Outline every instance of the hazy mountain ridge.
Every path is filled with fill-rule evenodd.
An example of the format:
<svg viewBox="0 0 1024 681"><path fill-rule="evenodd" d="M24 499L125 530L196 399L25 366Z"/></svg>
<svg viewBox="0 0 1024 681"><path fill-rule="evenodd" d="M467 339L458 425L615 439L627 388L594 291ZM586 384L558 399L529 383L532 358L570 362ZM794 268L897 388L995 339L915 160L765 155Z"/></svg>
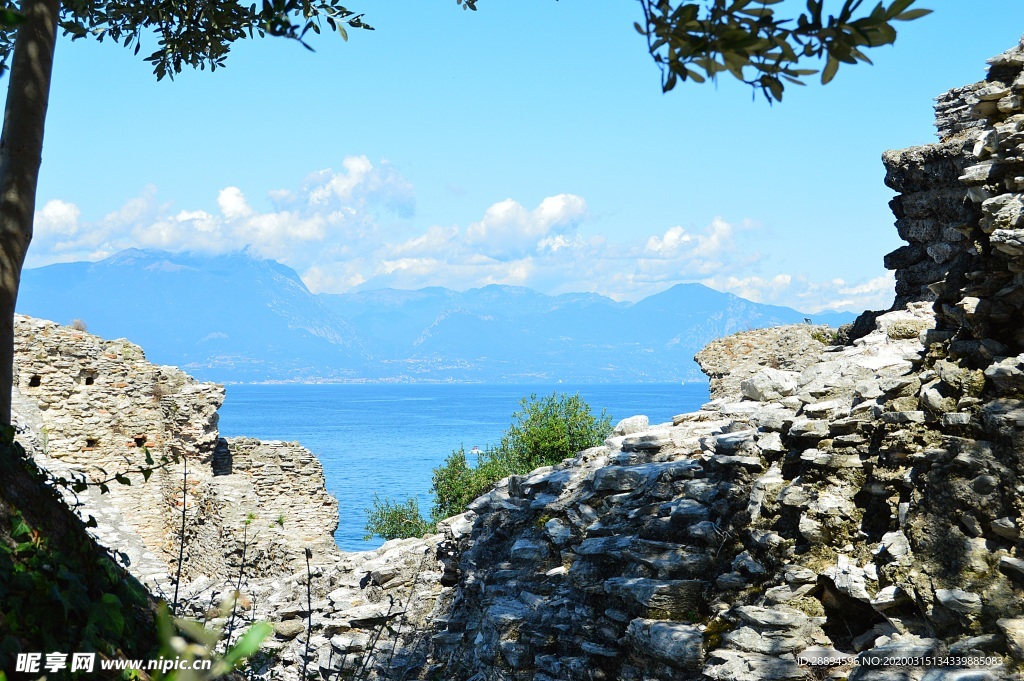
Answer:
<svg viewBox="0 0 1024 681"><path fill-rule="evenodd" d="M109 337L124 336L146 348L152 361L181 366L204 380L230 381L401 380L511 382L629 382L698 380L702 377L691 357L710 340L741 330L803 321L806 315L788 308L758 304L696 284L681 284L630 305L593 293L569 293L551 297L524 287L493 285L461 292L434 286L414 291L388 289L319 295L311 293L294 270L274 261L260 260L243 253L211 256L131 249L101 261L60 264L24 271L18 308L21 313L65 323L82 318L92 332ZM853 319L852 313L813 315L814 322L836 325Z"/></svg>

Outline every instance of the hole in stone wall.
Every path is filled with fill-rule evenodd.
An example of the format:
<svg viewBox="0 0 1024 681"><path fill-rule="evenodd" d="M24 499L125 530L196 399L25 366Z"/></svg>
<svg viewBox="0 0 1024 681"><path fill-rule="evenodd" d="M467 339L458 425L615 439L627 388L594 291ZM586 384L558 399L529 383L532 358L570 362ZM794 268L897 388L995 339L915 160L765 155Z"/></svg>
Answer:
<svg viewBox="0 0 1024 681"><path fill-rule="evenodd" d="M29 381L29 387L39 387L41 384L41 377L38 375L33 375Z"/></svg>
<svg viewBox="0 0 1024 681"><path fill-rule="evenodd" d="M94 384L94 377L92 376L86 376L84 381L85 385L90 386Z"/></svg>
<svg viewBox="0 0 1024 681"><path fill-rule="evenodd" d="M823 606L827 618L823 630L832 641L835 648L845 652L855 652L852 641L875 625L884 622L885 618L877 612L868 604L840 592L833 581L827 577L820 576L818 580L819 598Z"/></svg>
<svg viewBox="0 0 1024 681"><path fill-rule="evenodd" d="M96 439L91 439L91 438L86 440L86 447L89 448L94 448L98 446L98 440Z"/></svg>
<svg viewBox="0 0 1024 681"><path fill-rule="evenodd" d="M138 436L133 439L136 447L144 447L147 439L145 436Z"/></svg>

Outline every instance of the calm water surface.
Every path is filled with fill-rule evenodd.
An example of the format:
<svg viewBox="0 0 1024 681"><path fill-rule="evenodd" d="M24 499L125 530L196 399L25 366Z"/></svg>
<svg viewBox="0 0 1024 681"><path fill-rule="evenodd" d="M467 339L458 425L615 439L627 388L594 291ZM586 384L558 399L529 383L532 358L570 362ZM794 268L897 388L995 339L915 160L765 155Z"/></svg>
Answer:
<svg viewBox="0 0 1024 681"><path fill-rule="evenodd" d="M340 524L335 538L343 550L365 550L380 546L381 540L364 541L365 509L371 505L374 493L399 499L416 496L424 513L429 512L431 473L455 448L494 445L508 426L520 398L531 393L578 392L598 414L603 407L612 416L612 423L632 415L646 414L652 423L669 422L674 415L698 409L708 398L708 384L588 385L584 386L436 384L229 385L220 416L220 431L223 436L243 435L268 440L298 441L317 455L324 467L328 490L339 500Z"/></svg>

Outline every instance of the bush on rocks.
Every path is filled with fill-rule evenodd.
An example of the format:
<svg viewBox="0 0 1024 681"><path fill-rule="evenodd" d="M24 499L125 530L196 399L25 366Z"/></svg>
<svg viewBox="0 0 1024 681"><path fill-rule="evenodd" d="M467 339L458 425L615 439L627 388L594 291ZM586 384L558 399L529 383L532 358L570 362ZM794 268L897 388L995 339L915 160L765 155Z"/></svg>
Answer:
<svg viewBox="0 0 1024 681"><path fill-rule="evenodd" d="M375 498L373 508L367 509L367 539L376 534L386 539L419 536L436 528L437 522L462 512L471 501L488 491L498 481L510 475L524 474L542 466L553 465L585 449L599 445L611 432L610 417L602 411L600 417L595 416L586 402L579 395L553 394L538 398L535 394L520 399L519 408L512 416L512 423L503 435L498 446L486 449L478 455L476 465L471 465L463 447L453 451L442 466L434 469L432 489L434 502L429 522L422 517L415 499L398 502Z"/></svg>

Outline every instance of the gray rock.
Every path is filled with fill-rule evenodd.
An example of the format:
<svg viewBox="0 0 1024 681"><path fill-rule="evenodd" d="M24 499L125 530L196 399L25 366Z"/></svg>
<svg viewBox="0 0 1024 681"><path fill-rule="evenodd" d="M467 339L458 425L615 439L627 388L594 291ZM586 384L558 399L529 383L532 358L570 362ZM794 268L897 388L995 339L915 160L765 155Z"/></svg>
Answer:
<svg viewBox="0 0 1024 681"><path fill-rule="evenodd" d="M809 419L805 417L797 417L791 426L789 432L790 436L804 438L816 438L820 439L826 437L829 433L829 424L827 420L815 419Z"/></svg>
<svg viewBox="0 0 1024 681"><path fill-rule="evenodd" d="M545 532L550 540L555 544L559 546L563 546L571 541L573 534L571 528L559 518L554 518L545 523Z"/></svg>
<svg viewBox="0 0 1024 681"><path fill-rule="evenodd" d="M708 519L709 515L708 509L700 502L690 499L681 499L669 504L670 511L669 516L673 524L684 526L702 522Z"/></svg>
<svg viewBox="0 0 1024 681"><path fill-rule="evenodd" d="M606 593L633 601L647 608L660 610L678 617L686 616L691 613L697 613L703 605L706 583L700 580L657 580L646 578L612 578L604 581L604 589Z"/></svg>
<svg viewBox="0 0 1024 681"><path fill-rule="evenodd" d="M951 655L967 655L971 650L988 651L994 650L1002 644L1003 636L995 634L985 634L958 641L950 646L949 651Z"/></svg>
<svg viewBox="0 0 1024 681"><path fill-rule="evenodd" d="M596 471L593 478L594 489L600 491L631 491L660 479L669 481L684 478L703 477L703 469L699 463L690 459L674 461L644 464L636 466L607 466Z"/></svg>
<svg viewBox="0 0 1024 681"><path fill-rule="evenodd" d="M334 636L330 640L331 645L337 653L345 654L364 651L369 643L370 638L370 634L362 634L355 630L347 633Z"/></svg>
<svg viewBox="0 0 1024 681"><path fill-rule="evenodd" d="M666 432L662 431L630 436L626 437L623 441L622 447L623 451L656 451L672 443L670 435Z"/></svg>
<svg viewBox="0 0 1024 681"><path fill-rule="evenodd" d="M877 666L874 662L888 658L920 658L934 655L941 650L941 643L936 639L929 639L909 635L901 637L896 637L891 641L883 645L875 647L863 652L858 655L860 667L870 667Z"/></svg>
<svg viewBox="0 0 1024 681"><path fill-rule="evenodd" d="M796 566L785 569L784 573L784 577L789 584L816 584L818 576L814 571L804 567Z"/></svg>
<svg viewBox="0 0 1024 681"><path fill-rule="evenodd" d="M867 580L872 579L865 568L860 567L851 561L844 555L839 555L835 566L825 570L824 574L831 578L838 590L853 598L870 603L871 597L866 588Z"/></svg>
<svg viewBox="0 0 1024 681"><path fill-rule="evenodd" d="M912 599L901 587L890 585L879 590L871 600L872 607L881 612L886 610L908 602Z"/></svg>
<svg viewBox="0 0 1024 681"><path fill-rule="evenodd" d="M993 382L997 388L1005 392L1024 390L1024 355L1019 355L1015 357L1004 358L985 369L984 373L985 377Z"/></svg>
<svg viewBox="0 0 1024 681"><path fill-rule="evenodd" d="M581 648L586 652L592 655L603 657L615 658L621 655L622 651L617 648L615 648L587 641L581 642Z"/></svg>
<svg viewBox="0 0 1024 681"><path fill-rule="evenodd" d="M513 560L524 562L539 561L544 559L551 553L546 542L524 539L519 539L513 545L510 551L510 555Z"/></svg>
<svg viewBox="0 0 1024 681"><path fill-rule="evenodd" d="M745 576L736 572L722 573L716 578L715 583L718 588L727 591L731 591L744 589L750 586L750 580Z"/></svg>
<svg viewBox="0 0 1024 681"><path fill-rule="evenodd" d="M925 412L918 410L913 410L909 411L902 411L886 412L882 414L882 420L887 423L900 424L905 424L924 423L925 419Z"/></svg>
<svg viewBox="0 0 1024 681"><path fill-rule="evenodd" d="M749 456L739 456L716 454L709 459L709 461L720 467L736 467L741 468L755 472L760 472L764 470L764 465L760 458Z"/></svg>
<svg viewBox="0 0 1024 681"><path fill-rule="evenodd" d="M879 552L884 551L897 560L909 554L911 550L909 542L905 534L901 531L895 531L884 534L880 543Z"/></svg>
<svg viewBox="0 0 1024 681"><path fill-rule="evenodd" d="M997 620L996 624L998 628L1004 635L1006 642L1007 648L1014 659L1020 661L1024 661L1024 619L1020 618L1005 618Z"/></svg>
<svg viewBox="0 0 1024 681"><path fill-rule="evenodd" d="M740 383L741 394L750 399L765 402L776 400L793 394L797 387L800 373L792 371L787 371L771 368L765 368Z"/></svg>
<svg viewBox="0 0 1024 681"><path fill-rule="evenodd" d="M808 646L811 642L803 633L796 630L767 630L761 631L748 626L742 626L723 635L723 641L728 647L768 655L777 655L785 653L790 653Z"/></svg>
<svg viewBox="0 0 1024 681"><path fill-rule="evenodd" d="M990 526L993 533L1012 541L1017 541L1021 539L1020 531L1016 523L1011 518L1005 517L993 521Z"/></svg>
<svg viewBox="0 0 1024 681"><path fill-rule="evenodd" d="M795 609L782 607L772 608L767 608L759 606L736 606L730 611L742 621L759 628L788 629L793 629L802 627L813 621L824 623L824 618L811 618L804 613Z"/></svg>
<svg viewBox="0 0 1024 681"><path fill-rule="evenodd" d="M1024 581L1024 560L1019 559L1008 556L1001 556L999 564L1000 570L1018 580Z"/></svg>
<svg viewBox="0 0 1024 681"><path fill-rule="evenodd" d="M722 454L731 454L741 452L754 443L756 431L752 429L746 429L723 434L716 437L715 444L715 452Z"/></svg>
<svg viewBox="0 0 1024 681"><path fill-rule="evenodd" d="M649 418L645 415L637 415L623 419L617 423L613 430L613 434L617 436L631 435L643 431L647 429L649 425Z"/></svg>
<svg viewBox="0 0 1024 681"><path fill-rule="evenodd" d="M498 646L500 653L512 668L518 670L524 669L530 666L533 662L533 655L530 647L512 641L501 641Z"/></svg>
<svg viewBox="0 0 1024 681"><path fill-rule="evenodd" d="M743 551L733 560L732 567L734 571L753 577L758 577L764 575L766 571L764 566L750 555L748 551Z"/></svg>
<svg viewBox="0 0 1024 681"><path fill-rule="evenodd" d="M944 606L950 609L963 614L977 614L981 612L982 608L982 599L978 594L958 589L936 589L935 594L938 601Z"/></svg>
<svg viewBox="0 0 1024 681"><path fill-rule="evenodd" d="M273 623L274 634L279 638L287 640L291 640L300 634L305 630L305 624L299 620L294 619Z"/></svg>
<svg viewBox="0 0 1024 681"><path fill-rule="evenodd" d="M634 650L636 654L651 656L679 669L697 669L703 661L703 635L696 626L674 622L638 618L631 621L627 627L625 637L626 641Z"/></svg>
<svg viewBox="0 0 1024 681"><path fill-rule="evenodd" d="M803 680L807 678L806 670L798 664L792 655L772 656L749 652L743 652L719 648L709 653L708 662L704 669L704 677L716 681L776 681Z"/></svg>

